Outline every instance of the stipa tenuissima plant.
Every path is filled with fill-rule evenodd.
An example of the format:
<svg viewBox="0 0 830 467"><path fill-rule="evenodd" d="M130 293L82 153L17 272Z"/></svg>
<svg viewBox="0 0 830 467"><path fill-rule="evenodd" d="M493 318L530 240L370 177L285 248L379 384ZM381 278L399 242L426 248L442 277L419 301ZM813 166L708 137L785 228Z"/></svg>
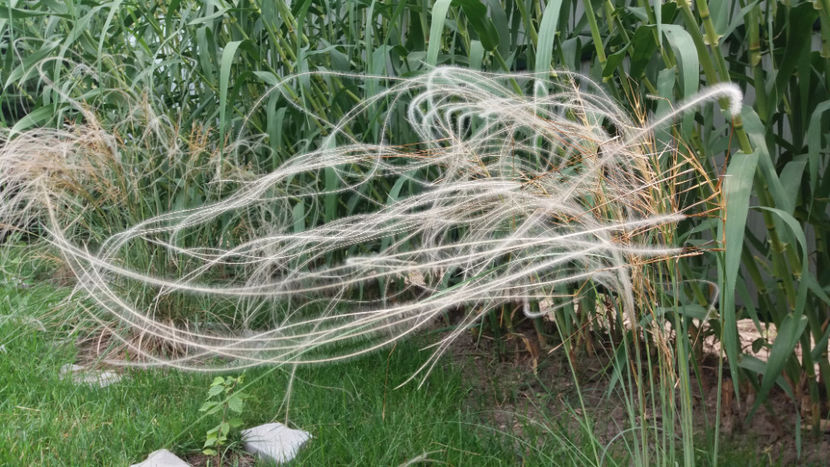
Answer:
<svg viewBox="0 0 830 467"><path fill-rule="evenodd" d="M54 180L64 168L30 169L32 162L55 156L56 147L82 156L104 142L113 160L118 161L119 143L91 121L81 131L30 133L5 142L0 155L3 185L16 187L2 192L4 220L39 208L49 241L59 249L78 278L78 290L121 323L112 332L144 357L131 365L167 365L191 369L241 368L259 364L310 363L343 359L376 349L418 331L446 309L463 310L462 323L438 342L423 368L429 368L457 337L489 311L505 303L519 304L528 316L549 312L572 299L573 293L589 280L615 295L630 323L637 323L631 267L653 258L671 257L681 251L649 240L655 227L671 225L684 217L683 208L654 197L661 186L682 183L692 169L672 156L671 148L656 149L651 130L699 101L727 97L737 113L741 93L732 85L713 88L647 126L631 120L596 84L578 75L560 71L552 81L529 75L494 75L453 68L438 68L422 76L399 81L358 106L336 125L316 116L330 131L320 150L290 158L271 173L236 181L238 189L217 201L191 208L157 213L90 247L67 231L66 204L85 202L74 196L57 196L65 188ZM198 328L158 316L159 305L176 296L207 297L246 332ZM352 127L360 114L381 103L391 108L405 102L405 120L388 113L375 142L358 141ZM212 223L236 224L247 233L193 246L192 234ZM243 151L262 150L251 142L221 155L213 184L228 183L225 166L240 167ZM172 273L133 268L128 259L138 251L152 251L170 264ZM175 345L183 351L166 357L137 346L132 336L137 332ZM418 145L396 145L394 126L403 121L418 133ZM71 182L85 184L109 183L76 170ZM333 203L339 215L327 218L318 214ZM516 92L530 84L536 91L532 98ZM85 140L89 127L97 132L93 144ZM81 164L98 164L80 156ZM130 169L119 174L129 179Z"/></svg>

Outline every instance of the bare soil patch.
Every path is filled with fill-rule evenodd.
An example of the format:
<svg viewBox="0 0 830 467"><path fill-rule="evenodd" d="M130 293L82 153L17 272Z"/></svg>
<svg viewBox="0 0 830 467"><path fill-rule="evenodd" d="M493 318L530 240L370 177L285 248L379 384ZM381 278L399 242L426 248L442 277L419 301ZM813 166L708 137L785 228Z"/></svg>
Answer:
<svg viewBox="0 0 830 467"><path fill-rule="evenodd" d="M606 369L612 350L600 344L592 353L581 351L571 357L576 363L576 381L570 367L564 349L535 349L527 342L535 339L535 332L531 326L523 326L503 338L501 344L494 338L471 332L458 339L448 356L451 361L460 367L465 379L471 385L466 403L481 414L481 423L523 439L527 426L559 424L576 438L580 436L578 419L585 409L594 424L594 435L603 445L613 444L616 436L631 425L624 402L614 395L606 396L611 377ZM728 367L724 366L723 385L721 389L720 450L746 452L746 462L756 465L826 465L830 444L830 423L823 420L817 431L802 421L807 419L804 409L779 388L774 389L766 402L748 419L755 395L750 384L741 386L741 401L736 400L732 383L728 376ZM691 377L696 443L703 449L703 441L713 433L718 407L717 358L708 353L699 364L701 378ZM801 453L798 452L796 423L801 423ZM647 414L647 418L656 417L659 423L660 414ZM603 338L597 335L594 342L601 343ZM577 387L581 393L583 404L579 402ZM679 424L674 432L680 434Z"/></svg>

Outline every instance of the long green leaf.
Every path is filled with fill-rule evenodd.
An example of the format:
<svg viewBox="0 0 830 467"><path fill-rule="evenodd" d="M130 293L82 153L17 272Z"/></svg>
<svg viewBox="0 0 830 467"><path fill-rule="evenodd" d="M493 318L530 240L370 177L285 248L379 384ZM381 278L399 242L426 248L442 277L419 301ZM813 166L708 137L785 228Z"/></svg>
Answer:
<svg viewBox="0 0 830 467"><path fill-rule="evenodd" d="M753 411L765 398L774 385L789 358L793 356L793 352L808 324L807 318L804 314L808 289L808 283L805 279L799 282L796 305L793 311L786 316L780 326L769 357L759 393ZM800 245L802 256L802 266L801 277L805 277L809 274L807 241L800 223L790 214L783 210L769 207L758 207L779 217L789 228Z"/></svg>
<svg viewBox="0 0 830 467"><path fill-rule="evenodd" d="M744 233L749 210L749 201L758 160L757 154L736 153L730 162L723 182L724 212L725 219L719 230L719 237L723 242L724 249L722 266L719 270L720 282L723 286L721 301L722 334L721 341L727 357L731 363L730 368L733 380L739 381L738 364L737 366L740 344L737 334L737 322L734 298L744 243ZM734 385L737 393L739 385Z"/></svg>
<svg viewBox="0 0 830 467"><path fill-rule="evenodd" d="M538 74L548 73L551 68L553 50L562 4L562 0L554 0L547 3L544 11L539 29L536 51L536 57L534 71Z"/></svg>
<svg viewBox="0 0 830 467"><path fill-rule="evenodd" d="M429 40L426 58L427 64L433 66L437 65L437 59L441 43L441 39L447 14L452 0L437 0L432 9L432 22L430 26Z"/></svg>
<svg viewBox="0 0 830 467"><path fill-rule="evenodd" d="M234 41L227 44L222 53L220 68L220 85L219 89L220 93L219 105L220 137L220 144L224 144L225 135L227 128L226 110L228 98L228 89L232 64L237 51L243 41Z"/></svg>

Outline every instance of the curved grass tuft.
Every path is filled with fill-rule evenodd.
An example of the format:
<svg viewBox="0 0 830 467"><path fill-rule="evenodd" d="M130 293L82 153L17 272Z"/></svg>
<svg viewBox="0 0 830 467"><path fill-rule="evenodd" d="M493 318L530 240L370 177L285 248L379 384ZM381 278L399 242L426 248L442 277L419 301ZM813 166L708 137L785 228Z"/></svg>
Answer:
<svg viewBox="0 0 830 467"><path fill-rule="evenodd" d="M681 249L656 243L654 231L682 220L688 208L654 196L689 181L694 168L668 145L657 151L651 130L700 101L727 98L738 109L741 97L734 87L722 86L706 91L652 124L635 123L594 82L574 73L558 72L554 81L541 81L537 75L499 75L454 68L437 68L419 77L397 80L333 124L309 113L330 131L320 149L291 158L269 173L257 175L245 165L249 155L269 149L261 140L241 138L204 161L176 142L180 131L169 121L153 117L148 106L127 129L107 130L87 111L84 123L64 130L31 130L0 142L0 222L7 226L39 222L48 241L59 249L77 278L77 291L108 317L111 333L141 358L111 363L145 366L164 365L193 370L220 370L266 364L320 363L349 358L383 347L422 329L447 310L462 310L462 323L437 343L421 370L428 370L458 336L491 310L504 304L520 304L528 317L551 312L568 304L589 281L616 295L630 323L638 323L632 267L681 254ZM176 171L183 180L191 180L195 170L214 196L154 204L135 197L166 170ZM376 142L359 141L358 117L380 102L404 111L386 113ZM95 238L83 221L91 210L113 218L112 233ZM417 144L388 141L398 124L416 131ZM530 97L516 93L516 84L547 87L546 93ZM167 311L181 303L204 304L176 319ZM137 343L136 335L168 344L153 351ZM126 149L162 153L148 158L122 158ZM120 206L136 202L128 217Z"/></svg>

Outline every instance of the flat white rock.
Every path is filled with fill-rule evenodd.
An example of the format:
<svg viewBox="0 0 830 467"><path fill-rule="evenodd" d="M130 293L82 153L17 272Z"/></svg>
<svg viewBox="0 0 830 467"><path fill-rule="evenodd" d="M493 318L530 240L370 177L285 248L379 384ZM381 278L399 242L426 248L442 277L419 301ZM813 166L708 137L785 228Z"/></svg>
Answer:
<svg viewBox="0 0 830 467"><path fill-rule="evenodd" d="M248 452L279 463L289 462L295 457L301 447L311 438L310 434L304 431L292 429L280 423L269 423L241 431L245 444L245 448Z"/></svg>
<svg viewBox="0 0 830 467"><path fill-rule="evenodd" d="M102 388L117 382L121 379L121 375L115 372L107 370L103 371L89 370L82 366L73 364L64 364L60 370L60 378L64 379L71 376L72 380L75 384L88 384L97 385Z"/></svg>
<svg viewBox="0 0 830 467"><path fill-rule="evenodd" d="M161 449L151 453L143 462L136 464L132 464L131 467L189 467L190 465L171 452L165 449Z"/></svg>

